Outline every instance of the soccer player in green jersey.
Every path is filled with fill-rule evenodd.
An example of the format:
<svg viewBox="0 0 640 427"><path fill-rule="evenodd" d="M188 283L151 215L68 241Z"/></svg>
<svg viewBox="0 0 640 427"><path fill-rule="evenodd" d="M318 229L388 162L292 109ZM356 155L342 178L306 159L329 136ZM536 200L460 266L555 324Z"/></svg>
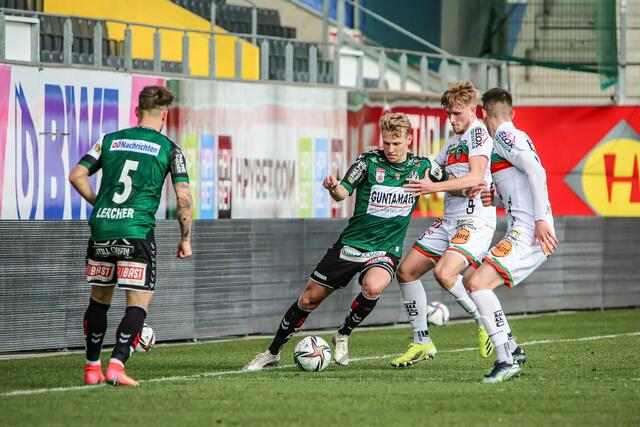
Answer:
<svg viewBox="0 0 640 427"><path fill-rule="evenodd" d="M354 276L359 273L359 281L362 291L353 301L349 312L333 339L335 345L334 360L339 365L349 365L348 340L351 333L373 310L381 294L394 277L411 215L419 198L402 187L411 179L423 178L427 172L433 182L448 179L448 174L436 164L427 159L407 152L412 139L410 122L405 113L388 113L379 120L383 143L383 149L364 153L351 165L341 182L331 175L326 178L322 184L334 200L341 201L356 192L356 197L354 213L337 241L316 266L302 294L287 310L269 347L244 366L244 371L256 371L279 364L281 350L291 337L304 323L309 314L321 304L333 291L346 287Z"/></svg>
<svg viewBox="0 0 640 427"><path fill-rule="evenodd" d="M136 347L155 287L156 277L155 214L159 205L165 178L170 172L177 199L177 214L181 229L181 237L177 251L177 258L186 258L192 255L190 242L192 215L192 202L185 158L179 147L161 133L174 97L169 90L160 86L147 86L141 91L136 112L138 119L137 127L121 130L104 136L80 161L70 173L69 181L85 200L94 206L89 223L91 230L86 259L86 277L91 286L90 300L83 322L86 344L85 383L91 385L106 382L113 385L136 386L140 385L124 371L124 365ZM127 307L116 333L116 341L105 376L103 375L99 357L107 325L107 315L115 290L115 284L126 290ZM88 177L102 169L102 178L97 197Z"/></svg>

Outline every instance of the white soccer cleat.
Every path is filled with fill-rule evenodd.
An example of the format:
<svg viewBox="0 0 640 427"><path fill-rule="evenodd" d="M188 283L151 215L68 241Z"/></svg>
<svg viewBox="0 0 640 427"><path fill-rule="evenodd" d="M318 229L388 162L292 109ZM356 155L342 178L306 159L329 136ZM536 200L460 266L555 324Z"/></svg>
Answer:
<svg viewBox="0 0 640 427"><path fill-rule="evenodd" d="M338 332L333 335L332 341L335 347L334 354L334 358L337 365L347 366L349 363L348 343L349 335L343 335Z"/></svg>
<svg viewBox="0 0 640 427"><path fill-rule="evenodd" d="M274 355L267 349L266 351L258 354L248 363L242 368L243 371L248 372L252 372L259 371L266 367L275 366L279 365L280 359L280 353Z"/></svg>

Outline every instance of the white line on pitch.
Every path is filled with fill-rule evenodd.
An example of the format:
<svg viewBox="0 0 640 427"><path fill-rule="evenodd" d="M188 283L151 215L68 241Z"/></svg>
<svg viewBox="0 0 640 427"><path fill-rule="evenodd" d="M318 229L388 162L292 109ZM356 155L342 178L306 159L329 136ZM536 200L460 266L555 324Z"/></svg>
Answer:
<svg viewBox="0 0 640 427"><path fill-rule="evenodd" d="M241 370L233 370L231 371L215 371L183 376L179 376L163 377L138 381L143 383L181 381L188 381L201 378L225 376L239 374L249 374ZM632 336L640 336L640 332L626 333L563 339L547 340L539 340L520 343L524 346L570 342L590 341ZM8 392L0 393L1 397L40 394L51 392L63 392L81 390L89 390L104 387L105 386L77 386L46 388L37 389L17 390ZM399 355L397 354L391 354L387 355L363 357L351 359L351 362L356 362L383 359ZM461 352L476 351L478 347L470 347L441 351L441 353L454 353ZM294 367L296 365L283 365L274 369L282 369Z"/></svg>

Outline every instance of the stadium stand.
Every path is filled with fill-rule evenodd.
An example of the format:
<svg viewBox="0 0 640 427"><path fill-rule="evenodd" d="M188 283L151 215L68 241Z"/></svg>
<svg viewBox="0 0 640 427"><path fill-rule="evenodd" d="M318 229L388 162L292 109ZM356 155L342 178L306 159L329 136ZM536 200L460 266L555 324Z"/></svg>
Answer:
<svg viewBox="0 0 640 427"><path fill-rule="evenodd" d="M215 24L233 33L250 34L252 30L252 7L227 4L224 0L174 0L170 1L210 21L211 17L211 4L215 3L216 7ZM297 82L308 82L310 78L309 61L309 53L310 43L291 40L290 41L267 38L258 38L259 41L267 40L269 44L269 80L286 80L285 58L287 43L291 43L293 47L293 80ZM279 12L277 10L257 7L257 35L262 36L277 37L283 39L296 39L296 28L281 25ZM332 69L330 63L323 61L318 55L318 82L323 83L329 83L333 82Z"/></svg>

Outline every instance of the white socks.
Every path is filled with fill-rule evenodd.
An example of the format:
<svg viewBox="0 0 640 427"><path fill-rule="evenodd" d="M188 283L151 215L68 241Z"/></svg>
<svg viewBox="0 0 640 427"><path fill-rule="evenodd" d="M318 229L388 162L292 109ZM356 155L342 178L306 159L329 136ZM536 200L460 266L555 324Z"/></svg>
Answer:
<svg viewBox="0 0 640 427"><path fill-rule="evenodd" d="M509 346L508 325L500 303L493 290L488 290L473 291L470 295L477 307L483 322L496 351L497 361L513 364L513 358Z"/></svg>
<svg viewBox="0 0 640 427"><path fill-rule="evenodd" d="M463 275L458 275L457 279L453 287L449 291L454 297L457 303L466 311L471 315L478 325L478 326L482 325L478 308L474 302L469 296L463 284Z"/></svg>
<svg viewBox="0 0 640 427"><path fill-rule="evenodd" d="M421 344L428 344L431 340L428 333L426 309L427 309L427 299L425 290L420 280L415 281L399 283L399 285L407 315L413 330L414 342Z"/></svg>

